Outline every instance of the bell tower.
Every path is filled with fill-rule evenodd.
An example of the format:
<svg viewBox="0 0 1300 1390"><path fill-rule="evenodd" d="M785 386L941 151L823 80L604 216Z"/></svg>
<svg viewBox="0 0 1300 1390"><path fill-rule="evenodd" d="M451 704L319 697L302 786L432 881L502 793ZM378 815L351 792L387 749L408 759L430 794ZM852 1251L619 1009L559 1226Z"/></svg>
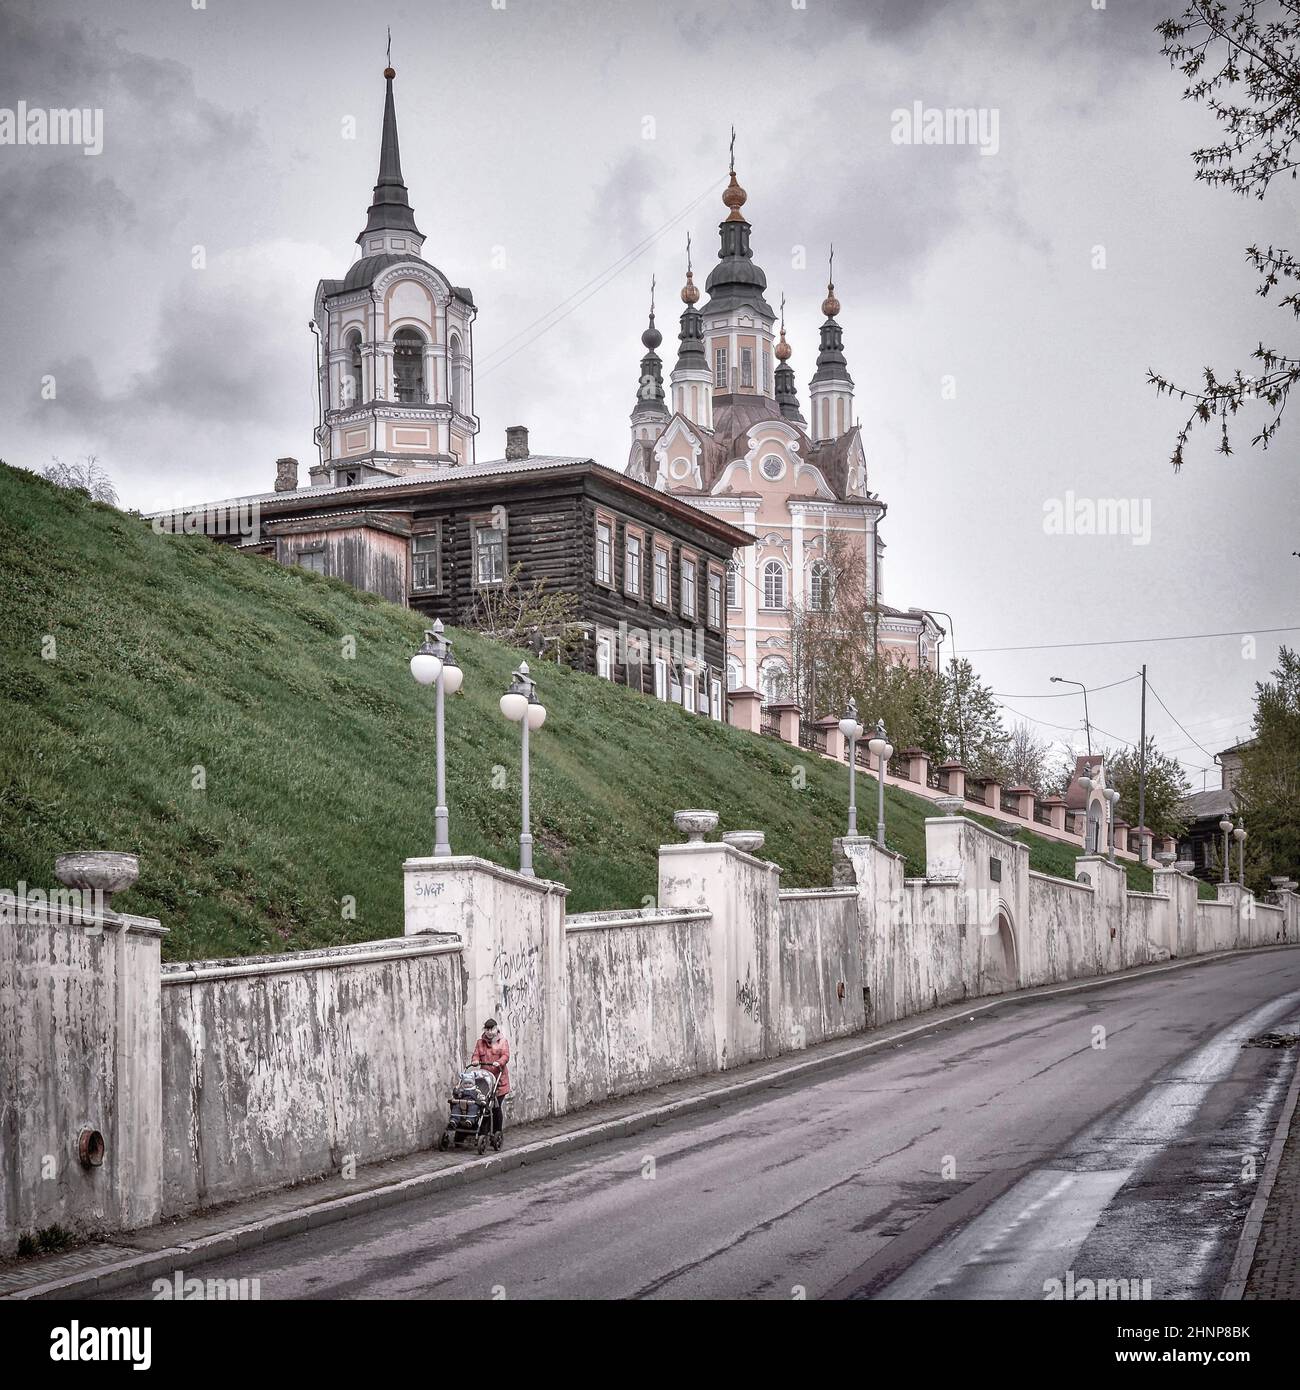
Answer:
<svg viewBox="0 0 1300 1390"><path fill-rule="evenodd" d="M317 288L313 328L317 335L320 420L315 434L321 460L309 470L313 485L347 486L421 471L472 465L479 422L473 411L472 325L477 313L470 290L455 285L422 257L425 237L417 225L402 172L394 94L395 69L390 64L384 69L385 89L378 172L364 226L356 239L361 254L342 279L321 281Z"/></svg>

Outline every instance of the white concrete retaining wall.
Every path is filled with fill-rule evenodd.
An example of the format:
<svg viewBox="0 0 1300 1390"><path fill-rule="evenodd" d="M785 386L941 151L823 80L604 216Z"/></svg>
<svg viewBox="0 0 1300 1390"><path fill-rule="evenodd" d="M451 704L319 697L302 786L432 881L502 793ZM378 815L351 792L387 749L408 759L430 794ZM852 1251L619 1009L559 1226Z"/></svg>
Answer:
<svg viewBox="0 0 1300 1390"><path fill-rule="evenodd" d="M568 1001L567 1094L570 1108L689 1076L707 1073L718 1069L710 947L713 917L706 909L638 911L576 914L565 919L565 985Z"/></svg>
<svg viewBox="0 0 1300 1390"><path fill-rule="evenodd" d="M862 1030L866 1026L856 890L849 888L786 891L779 894L779 956L778 967L780 1012L777 1041L782 1053Z"/></svg>
<svg viewBox="0 0 1300 1390"><path fill-rule="evenodd" d="M1264 906L1234 884L1219 888L1219 902L1198 901L1196 883L1171 870L1155 871L1155 893L1127 893L1123 870L1093 855L1079 858L1074 882L1030 872L1028 848L960 817L926 821L927 877L905 880L903 858L860 836L834 842L835 887L781 892L779 866L720 841L665 845L659 855L659 906L642 911L565 915L566 888L468 856L409 860L404 866L407 935L397 940L282 956L159 967L159 924L134 917L98 936L94 922L0 924L0 1249L11 1249L21 1233L57 1223L85 1231L118 1230L432 1145L443 1125L448 1087L490 1014L500 1021L512 1045L513 1120L536 1119L634 1090L769 1057L962 1000L1036 984L1093 976L1173 956L1300 940L1300 896L1282 891ZM76 1136L88 1126L104 1133L108 1156L101 1170L80 1167Z"/></svg>
<svg viewBox="0 0 1300 1390"><path fill-rule="evenodd" d="M464 982L460 943L453 937L428 937L285 955L162 967L163 1214L174 1214L339 1171L349 1159L356 1165L431 1146L444 1125L449 1087L462 1061L461 1017Z"/></svg>

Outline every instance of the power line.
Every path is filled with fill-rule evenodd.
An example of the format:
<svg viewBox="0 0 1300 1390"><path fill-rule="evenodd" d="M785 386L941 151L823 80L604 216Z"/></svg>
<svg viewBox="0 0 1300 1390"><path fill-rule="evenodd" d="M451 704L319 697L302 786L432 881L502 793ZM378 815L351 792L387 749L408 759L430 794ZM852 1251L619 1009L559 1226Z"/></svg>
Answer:
<svg viewBox="0 0 1300 1390"><path fill-rule="evenodd" d="M1172 713L1148 680L1148 687L1161 707L1188 739L1213 762L1214 756L1194 739Z"/></svg>
<svg viewBox="0 0 1300 1390"><path fill-rule="evenodd" d="M1081 648L1123 645L1136 645L1230 637L1269 635L1300 631L1300 627L1249 628L1244 630L1125 639L1028 645L965 650L965 655Z"/></svg>
<svg viewBox="0 0 1300 1390"><path fill-rule="evenodd" d="M1036 699L1079 698L1073 695L1073 691L1045 694L1004 694L1000 692L989 692L996 698ZM1131 676L1103 686L1087 688L1087 693L1091 694L1111 689L1131 682L1140 679L1139 675L1135 674Z"/></svg>
<svg viewBox="0 0 1300 1390"><path fill-rule="evenodd" d="M484 357L476 373L480 378L490 374L550 331L624 270L650 246L715 192L719 184L715 182L613 263ZM530 337L525 336L541 323L546 325ZM526 339L508 351L512 345L521 338Z"/></svg>

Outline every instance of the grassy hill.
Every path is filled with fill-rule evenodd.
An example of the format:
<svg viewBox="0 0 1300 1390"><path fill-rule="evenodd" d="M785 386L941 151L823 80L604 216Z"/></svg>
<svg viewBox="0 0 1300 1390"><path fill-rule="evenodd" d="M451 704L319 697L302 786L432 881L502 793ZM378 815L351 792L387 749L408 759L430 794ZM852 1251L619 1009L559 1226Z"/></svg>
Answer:
<svg viewBox="0 0 1300 1390"><path fill-rule="evenodd" d="M68 849L113 848L141 855L141 881L116 905L163 918L168 959L265 952L401 934L401 861L431 851L433 835L433 702L406 668L424 627L418 616L332 580L281 567L199 538L159 536L140 521L0 464L0 721L0 886L53 886L53 858ZM689 805L717 809L723 828L760 828L788 886L829 884L831 838L843 831L847 769L548 663L534 671L549 720L532 742L536 871L571 885L570 911L638 905L655 893L657 844L676 838L671 813ZM501 717L497 704L520 654L469 633L452 633L466 675L462 692L447 703L448 791L453 849L515 865L519 824L519 730ZM923 873L925 801L890 788L887 793L889 844L907 855L909 874ZM1072 877L1072 848L1023 833L1035 868ZM864 826L874 826L874 782L860 779ZM1150 874L1131 867L1133 886L1150 887Z"/></svg>

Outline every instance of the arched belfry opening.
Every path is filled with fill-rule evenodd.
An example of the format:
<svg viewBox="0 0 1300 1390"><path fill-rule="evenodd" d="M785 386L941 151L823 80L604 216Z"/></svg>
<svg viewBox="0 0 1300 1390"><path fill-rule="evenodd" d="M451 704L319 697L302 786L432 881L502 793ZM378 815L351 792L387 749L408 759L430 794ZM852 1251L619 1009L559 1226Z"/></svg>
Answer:
<svg viewBox="0 0 1300 1390"><path fill-rule="evenodd" d="M396 396L399 403L412 404L424 404L428 399L424 368L424 338L417 330L405 326L394 333L394 375Z"/></svg>

